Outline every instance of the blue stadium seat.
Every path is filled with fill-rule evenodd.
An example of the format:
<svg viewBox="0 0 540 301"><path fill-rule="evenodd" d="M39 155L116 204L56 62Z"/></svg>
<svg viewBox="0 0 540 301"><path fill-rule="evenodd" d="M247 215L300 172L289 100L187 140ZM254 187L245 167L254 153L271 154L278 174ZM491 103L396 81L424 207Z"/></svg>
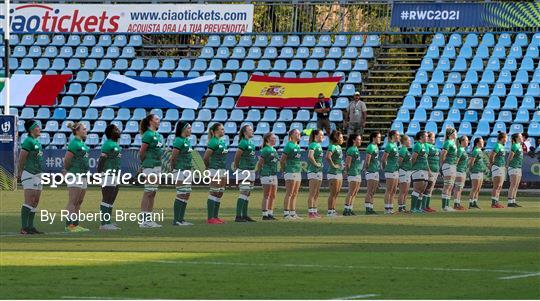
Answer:
<svg viewBox="0 0 540 301"><path fill-rule="evenodd" d="M517 110L518 106L518 101L516 97L517 96L507 96L503 107L501 108L504 110Z"/></svg>
<svg viewBox="0 0 540 301"><path fill-rule="evenodd" d="M283 46L292 47L298 47L300 44L300 40L299 36L295 35L288 35L287 38L286 44Z"/></svg>
<svg viewBox="0 0 540 301"><path fill-rule="evenodd" d="M238 130L237 126L235 122L225 122L224 125L225 134L230 135L236 134L238 131Z"/></svg>
<svg viewBox="0 0 540 301"><path fill-rule="evenodd" d="M412 110L416 109L416 101L414 97L409 95L404 97L403 103L401 107L403 109ZM348 107L348 102L347 100L347 105L342 108L344 109Z"/></svg>
<svg viewBox="0 0 540 301"><path fill-rule="evenodd" d="M247 114L245 121L256 122L257 122L261 119L260 110L256 109L250 109Z"/></svg>
<svg viewBox="0 0 540 301"><path fill-rule="evenodd" d="M359 58L370 59L374 57L374 52L372 47L363 47L361 50Z"/></svg>
<svg viewBox="0 0 540 301"><path fill-rule="evenodd" d="M320 70L329 71L336 70L336 68L335 61L332 59L325 59L323 62L322 66Z"/></svg>
<svg viewBox="0 0 540 301"><path fill-rule="evenodd" d="M528 123L530 119L529 118L529 111L525 108L520 108L517 112L514 121L516 123Z"/></svg>
<svg viewBox="0 0 540 301"><path fill-rule="evenodd" d="M458 94L457 92L457 96L464 97L470 97L474 94L472 92L472 88L471 84L467 83L463 83L460 88Z"/></svg>
<svg viewBox="0 0 540 301"><path fill-rule="evenodd" d="M493 57L489 59L486 67L485 70L489 70L498 71L500 70L500 62L498 58L493 58Z"/></svg>
<svg viewBox="0 0 540 301"><path fill-rule="evenodd" d="M505 84L500 83L496 83L494 87L493 88L491 96L497 96L501 97L506 96L507 91L506 88Z"/></svg>
<svg viewBox="0 0 540 301"><path fill-rule="evenodd" d="M353 96L356 90L354 85L352 84L344 84L342 88L341 93L338 95L344 97Z"/></svg>
<svg viewBox="0 0 540 301"><path fill-rule="evenodd" d="M391 130L395 130L399 132L401 134L405 133L403 131L403 123L398 121L394 121L391 126Z"/></svg>
<svg viewBox="0 0 540 301"><path fill-rule="evenodd" d="M525 109L532 111L536 109L536 106L534 98L531 96L525 96L524 98L523 96L522 102L520 108Z"/></svg>
<svg viewBox="0 0 540 301"><path fill-rule="evenodd" d="M472 126L470 122L463 121L462 123L461 121L458 131L458 136L471 136L472 134Z"/></svg>
<svg viewBox="0 0 540 301"><path fill-rule="evenodd" d="M280 35L273 35L271 38L271 40L269 46L272 47L282 47L284 44L284 36Z"/></svg>
<svg viewBox="0 0 540 301"><path fill-rule="evenodd" d="M432 40L431 45L438 47L442 47L446 44L444 35L440 33L438 33L434 35Z"/></svg>
<svg viewBox="0 0 540 301"><path fill-rule="evenodd" d="M213 47L219 47L221 44L221 40L220 36L214 35L210 36L209 36L207 41L206 46Z"/></svg>
<svg viewBox="0 0 540 301"><path fill-rule="evenodd" d="M475 84L478 83L478 74L476 70L468 70L463 81L463 83Z"/></svg>
<svg viewBox="0 0 540 301"><path fill-rule="evenodd" d="M490 88L488 84L484 83L481 83L477 85L477 87L476 91L474 95L476 97L489 97L490 93ZM459 95L462 96L464 95Z"/></svg>
<svg viewBox="0 0 540 301"><path fill-rule="evenodd" d="M430 45L427 50L426 54L424 57L426 58L435 59L439 58L440 54L439 49L439 47L435 45Z"/></svg>
<svg viewBox="0 0 540 301"><path fill-rule="evenodd" d="M497 136L498 134L498 132L505 132L506 134L506 126L505 122L497 121L494 125L492 131L490 135L493 136Z"/></svg>
<svg viewBox="0 0 540 301"><path fill-rule="evenodd" d="M120 56L120 58L132 59L135 58L135 49L132 47L127 46L129 47L124 47Z"/></svg>
<svg viewBox="0 0 540 301"><path fill-rule="evenodd" d="M428 132L438 133L438 127L436 122L430 121L428 122L427 122L424 129Z"/></svg>
<svg viewBox="0 0 540 301"><path fill-rule="evenodd" d="M347 47L344 51L343 58L346 59L356 59L358 56L358 51L356 47Z"/></svg>
<svg viewBox="0 0 540 301"><path fill-rule="evenodd" d="M202 59L196 59L194 62L192 69L192 71L206 71L207 67L207 63L206 60Z"/></svg>
<svg viewBox="0 0 540 301"><path fill-rule="evenodd" d="M462 57L458 57L454 62L454 64L452 68L452 71L464 71L468 69L467 67L467 63L466 59Z"/></svg>
<svg viewBox="0 0 540 301"><path fill-rule="evenodd" d="M347 38L347 36L343 35L338 35L334 36L334 42L332 45L332 47L342 47L340 48L346 47L348 43ZM327 47L329 46L326 46L326 40L327 38L325 38L325 46L321 45L317 45L319 46ZM330 39L329 39L328 39L328 43L330 43ZM329 36L325 36L327 37L329 38Z"/></svg>
<svg viewBox="0 0 540 301"><path fill-rule="evenodd" d="M268 122L259 122L256 127L255 134L262 135L267 133L271 131L270 126Z"/></svg>
<svg viewBox="0 0 540 301"><path fill-rule="evenodd" d="M439 84L441 84L445 82L445 76L442 70L436 70L432 73L430 83Z"/></svg>
<svg viewBox="0 0 540 301"><path fill-rule="evenodd" d="M540 97L540 84L536 82L532 82L528 85L527 92L524 94L527 96Z"/></svg>
<svg viewBox="0 0 540 301"><path fill-rule="evenodd" d="M420 100L420 102L418 108L423 109L432 109L433 105L433 102L431 97L427 95L424 95Z"/></svg>
<svg viewBox="0 0 540 301"><path fill-rule="evenodd" d="M364 46L376 47L380 46L380 39L378 35L368 35L366 40Z"/></svg>
<svg viewBox="0 0 540 301"><path fill-rule="evenodd" d="M368 64L366 60L362 59L357 59L359 60L356 60L354 67L353 65L353 70L356 71L367 71L368 69Z"/></svg>
<svg viewBox="0 0 540 301"><path fill-rule="evenodd" d="M480 136L484 137L489 135L490 133L490 127L489 122L481 120L477 125L476 132L475 130L474 136Z"/></svg>
<svg viewBox="0 0 540 301"><path fill-rule="evenodd" d="M446 120L448 120L447 121L459 123L461 120L461 116L460 109L454 107L449 110Z"/></svg>
<svg viewBox="0 0 540 301"><path fill-rule="evenodd" d="M114 46L113 47L109 47L106 52L104 58L115 59L119 57L120 55L120 50L118 47Z"/></svg>
<svg viewBox="0 0 540 301"><path fill-rule="evenodd" d="M451 65L449 59L445 58L440 58L437 64L436 70L449 71Z"/></svg>
<svg viewBox="0 0 540 301"><path fill-rule="evenodd" d="M419 108L417 109L416 109L412 120L414 121L425 122L427 121L427 114L425 109L421 109Z"/></svg>
<svg viewBox="0 0 540 301"><path fill-rule="evenodd" d="M478 112L473 110L467 110L464 115L463 121L474 123L477 123L478 121Z"/></svg>
<svg viewBox="0 0 540 301"><path fill-rule="evenodd" d="M455 128L454 122L446 120L447 121L444 121L440 129L439 136L444 135L447 128L452 127L450 128Z"/></svg>
<svg viewBox="0 0 540 301"><path fill-rule="evenodd" d="M267 47L264 52L264 53L262 57L264 59L276 59L278 55L278 52L276 48L274 47Z"/></svg>
<svg viewBox="0 0 540 301"><path fill-rule="evenodd" d="M537 122L533 122L529 124L528 130L527 134L532 137L540 137L540 124Z"/></svg>
<svg viewBox="0 0 540 301"><path fill-rule="evenodd" d="M495 120L495 114L493 109L489 109L487 108L482 112L482 116L480 120L480 121L489 122L494 122Z"/></svg>
<svg viewBox="0 0 540 301"><path fill-rule="evenodd" d="M433 71L434 69L434 67L433 60L429 58L424 58L423 60L422 58L421 64L419 68L419 70L429 71Z"/></svg>
<svg viewBox="0 0 540 301"><path fill-rule="evenodd" d="M514 83L526 84L529 83L529 75L527 71L527 70L520 69L517 73L515 78Z"/></svg>
<svg viewBox="0 0 540 301"><path fill-rule="evenodd" d="M241 36L239 41L237 45L237 46L244 47L251 47L253 43L252 36L250 35L245 35Z"/></svg>
<svg viewBox="0 0 540 301"><path fill-rule="evenodd" d="M137 121L132 120L127 122L123 132L127 134L134 134L139 132L139 126Z"/></svg>
<svg viewBox="0 0 540 301"><path fill-rule="evenodd" d="M452 97L456 95L456 89L454 84L450 83L446 83L443 87L443 89L440 95L447 97Z"/></svg>
<svg viewBox="0 0 540 301"><path fill-rule="evenodd" d="M444 47L443 54L442 52L441 58L454 59L456 58L456 51L455 47L451 45L446 45L448 46Z"/></svg>
<svg viewBox="0 0 540 301"><path fill-rule="evenodd" d="M97 120L99 116L99 114L97 110L97 108L88 108L85 113L84 117L81 119L86 120ZM69 118L72 119L76 119L74 118ZM70 113L71 115L71 110Z"/></svg>
<svg viewBox="0 0 540 301"><path fill-rule="evenodd" d="M111 121L114 119L115 115L114 110L111 108L104 108L101 113L99 120L107 121Z"/></svg>
<svg viewBox="0 0 540 301"><path fill-rule="evenodd" d="M268 39L267 36L263 35L258 35L255 37L255 41L253 45L257 47L267 47L268 43Z"/></svg>
<svg viewBox="0 0 540 301"><path fill-rule="evenodd" d="M236 84L231 84L230 86L229 84L228 92L227 90L226 96L230 96L235 97L240 96L242 89L240 85Z"/></svg>
<svg viewBox="0 0 540 301"><path fill-rule="evenodd" d="M431 114L429 116L429 121L434 122L443 122L444 120L444 115L442 111L431 111Z"/></svg>
<svg viewBox="0 0 540 301"><path fill-rule="evenodd" d="M499 37L497 41L497 43L496 48L497 46L504 47L508 47L512 44L512 40L510 35L507 33L502 33Z"/></svg>
<svg viewBox="0 0 540 301"><path fill-rule="evenodd" d="M221 71L223 68L223 64L221 60L219 59L212 59L210 62L210 64L207 70L212 71ZM203 71L205 70L201 70L199 71Z"/></svg>
<svg viewBox="0 0 540 301"><path fill-rule="evenodd" d="M272 68L270 60L266 59L261 59L263 60L259 60L257 66L256 70L259 71L270 71Z"/></svg>
<svg viewBox="0 0 540 301"><path fill-rule="evenodd" d="M467 46L464 46L460 49L458 57L459 58L471 59L473 56L473 50L471 46L465 45Z"/></svg>
<svg viewBox="0 0 540 301"><path fill-rule="evenodd" d="M364 40L362 35L355 35L351 36L348 46L353 47L362 47L364 44Z"/></svg>
<svg viewBox="0 0 540 301"><path fill-rule="evenodd" d="M417 132L419 132L421 129L420 122L414 120L409 123L407 131L405 134L411 136L415 136Z"/></svg>
<svg viewBox="0 0 540 301"><path fill-rule="evenodd" d="M512 113L509 111L500 111L497 120L499 122L512 122Z"/></svg>
<svg viewBox="0 0 540 301"><path fill-rule="evenodd" d="M133 112L130 119L135 121L139 121L145 118L147 114L146 110L143 108L136 108Z"/></svg>
<svg viewBox="0 0 540 301"><path fill-rule="evenodd" d="M342 57L341 48L337 47L331 47L329 50L327 55L326 58L331 59L339 59Z"/></svg>
<svg viewBox="0 0 540 301"><path fill-rule="evenodd" d="M413 82L410 87L407 95L410 96L416 97L417 96L421 96L422 94L422 89L421 85Z"/></svg>
<svg viewBox="0 0 540 301"><path fill-rule="evenodd" d="M268 109L264 111L263 119L262 117L261 121L268 122L273 122L277 120L277 114L276 110L272 109Z"/></svg>
<svg viewBox="0 0 540 301"><path fill-rule="evenodd" d="M277 135L283 135L287 133L287 129L285 123L283 122L278 122L274 123L272 130L273 133Z"/></svg>
<svg viewBox="0 0 540 301"><path fill-rule="evenodd" d="M531 46L527 47L527 50L525 54L525 58L538 58L539 56L539 51L538 46L533 45L529 45Z"/></svg>
<svg viewBox="0 0 540 301"><path fill-rule="evenodd" d="M229 35L225 36L222 43L221 42L221 46L229 47L233 47L237 44L236 37L232 35Z"/></svg>
<svg viewBox="0 0 540 301"><path fill-rule="evenodd" d="M446 82L448 83L457 84L461 83L461 74L458 72L450 72L448 75L447 80Z"/></svg>
<svg viewBox="0 0 540 301"><path fill-rule="evenodd" d="M359 84L362 82L362 78L361 73L356 71L351 71L353 72L350 72L348 77L346 83L355 84ZM335 76L336 76L335 72L334 75Z"/></svg>
<svg viewBox="0 0 540 301"><path fill-rule="evenodd" d="M62 46L66 43L65 36L63 35L54 35L51 42L43 45L38 45L41 46L45 46L48 44L50 44L52 46ZM45 35L43 36L47 36L47 37L49 36Z"/></svg>
<svg viewBox="0 0 540 301"><path fill-rule="evenodd" d="M294 56L294 52L293 48L289 47L286 47L282 48L280 53L279 58L284 59L292 59Z"/></svg>
<svg viewBox="0 0 540 301"><path fill-rule="evenodd" d="M207 122L211 120L212 120L212 114L210 110L206 109L201 109L200 111L199 109L198 115L196 120L198 121L202 121Z"/></svg>
<svg viewBox="0 0 540 301"><path fill-rule="evenodd" d="M233 111L232 109L229 119L229 121L242 122L244 119L244 111L240 109L234 109Z"/></svg>
<svg viewBox="0 0 540 301"><path fill-rule="evenodd" d="M117 113L117 115L115 119L117 121L126 121L130 119L131 117L131 115L129 109L125 108L120 108Z"/></svg>
<svg viewBox="0 0 540 301"><path fill-rule="evenodd" d="M237 83L242 84L247 82L248 80L248 74L245 72L237 72L234 79L233 83Z"/></svg>

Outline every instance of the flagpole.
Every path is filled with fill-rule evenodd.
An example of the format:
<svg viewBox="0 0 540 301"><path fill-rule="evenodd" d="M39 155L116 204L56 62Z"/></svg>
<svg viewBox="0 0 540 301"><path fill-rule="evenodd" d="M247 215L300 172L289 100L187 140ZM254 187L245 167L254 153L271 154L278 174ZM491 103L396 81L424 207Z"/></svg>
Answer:
<svg viewBox="0 0 540 301"><path fill-rule="evenodd" d="M4 59L5 73L4 86L6 98L4 100L4 114L8 115L10 112L10 84L9 80L10 76L9 62L10 50L10 30L11 32L10 23L10 0L4 0L5 13L4 18L5 16L4 33L4 40L5 50Z"/></svg>

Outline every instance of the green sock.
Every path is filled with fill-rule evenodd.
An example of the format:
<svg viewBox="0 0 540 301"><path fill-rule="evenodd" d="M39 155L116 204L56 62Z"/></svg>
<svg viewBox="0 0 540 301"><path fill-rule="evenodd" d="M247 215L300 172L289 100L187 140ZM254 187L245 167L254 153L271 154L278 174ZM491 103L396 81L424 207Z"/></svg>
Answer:
<svg viewBox="0 0 540 301"><path fill-rule="evenodd" d="M411 210L417 209L416 208L418 200L418 197L414 195L411 195Z"/></svg>
<svg viewBox="0 0 540 301"><path fill-rule="evenodd" d="M420 209L426 209L427 201L427 196L424 195L422 199Z"/></svg>
<svg viewBox="0 0 540 301"><path fill-rule="evenodd" d="M444 209L446 206L446 198L442 198L442 208Z"/></svg>
<svg viewBox="0 0 540 301"><path fill-rule="evenodd" d="M216 201L214 205L214 212L213 216L214 218L218 218L219 214L220 202L218 201Z"/></svg>
<svg viewBox="0 0 540 301"><path fill-rule="evenodd" d="M242 210L242 215L243 217L247 217L248 215L248 208L249 200L244 200L244 202Z"/></svg>
<svg viewBox="0 0 540 301"><path fill-rule="evenodd" d="M184 219L186 209L187 205L187 202L183 201L180 201L180 206L179 217L179 221L183 221Z"/></svg>
<svg viewBox="0 0 540 301"><path fill-rule="evenodd" d="M21 225L23 229L28 227L29 221L29 217L31 210L31 209L23 205L21 208Z"/></svg>
<svg viewBox="0 0 540 301"><path fill-rule="evenodd" d="M494 198L492 198L491 201L492 201L492 205L493 205L497 204L498 200Z"/></svg>
<svg viewBox="0 0 540 301"><path fill-rule="evenodd" d="M208 199L207 202L207 218L209 219L214 218L214 215L215 203L217 203L210 199Z"/></svg>
<svg viewBox="0 0 540 301"><path fill-rule="evenodd" d="M36 212L34 211L30 211L28 221L28 226L29 228L33 228L34 226L34 219Z"/></svg>
<svg viewBox="0 0 540 301"><path fill-rule="evenodd" d="M175 199L173 207L173 221L179 221L180 212L181 204L182 203L179 199Z"/></svg>
<svg viewBox="0 0 540 301"><path fill-rule="evenodd" d="M430 208L430 202L431 198L432 197L428 196L426 198L426 208Z"/></svg>
<svg viewBox="0 0 540 301"><path fill-rule="evenodd" d="M100 206L100 212L102 215L103 217L105 214L109 214L110 217L111 212L110 214L109 207L104 205L103 206L103 202ZM101 222L101 225L109 224L110 223L110 219L108 222L104 217Z"/></svg>
<svg viewBox="0 0 540 301"><path fill-rule="evenodd" d="M241 217L243 212L243 208L244 206L245 200L241 198L239 198L237 199L236 210L236 216Z"/></svg>

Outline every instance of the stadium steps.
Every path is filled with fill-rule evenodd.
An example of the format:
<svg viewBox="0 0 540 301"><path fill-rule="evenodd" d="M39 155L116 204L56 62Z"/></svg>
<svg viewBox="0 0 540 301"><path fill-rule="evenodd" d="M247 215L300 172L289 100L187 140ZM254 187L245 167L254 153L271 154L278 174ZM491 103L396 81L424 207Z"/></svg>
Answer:
<svg viewBox="0 0 540 301"><path fill-rule="evenodd" d="M368 109L367 123L364 136L365 143L369 142L368 135L374 131L379 131L384 135L388 130L395 119L398 110L402 104L403 98L407 92L424 55L427 45L420 45L386 44L381 46L380 50L374 61L362 86L362 98Z"/></svg>

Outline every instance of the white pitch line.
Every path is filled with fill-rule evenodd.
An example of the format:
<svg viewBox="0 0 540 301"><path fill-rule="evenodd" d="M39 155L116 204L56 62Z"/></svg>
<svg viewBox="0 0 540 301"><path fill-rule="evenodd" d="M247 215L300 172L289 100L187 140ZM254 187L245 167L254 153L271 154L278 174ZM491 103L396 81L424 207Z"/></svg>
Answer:
<svg viewBox="0 0 540 301"><path fill-rule="evenodd" d="M363 294L361 295L357 295L345 297L332 299L333 300L351 300L360 299L369 298L373 297L380 296L379 294Z"/></svg>
<svg viewBox="0 0 540 301"><path fill-rule="evenodd" d="M540 276L540 272L538 273L533 273L521 275L515 275L511 276L499 277L498 279L504 280L508 280L515 279L531 277Z"/></svg>
<svg viewBox="0 0 540 301"><path fill-rule="evenodd" d="M394 267L372 266L361 266L347 265L343 266L337 265L298 264L275 264L253 263L229 262L207 261L185 261L163 260L148 260L144 262L166 264L193 265L212 265L235 266L247 266L270 267L299 268L315 268L338 269L359 269L398 270L419 270L430 271L453 272L473 272L512 273L518 273L527 275L532 274L540 274L540 272L527 271L511 270L486 269L470 268L439 268L417 267ZM62 257L40 256L38 259L64 260L75 261L86 261L109 262L134 262L134 260L120 259L83 258L69 257Z"/></svg>

